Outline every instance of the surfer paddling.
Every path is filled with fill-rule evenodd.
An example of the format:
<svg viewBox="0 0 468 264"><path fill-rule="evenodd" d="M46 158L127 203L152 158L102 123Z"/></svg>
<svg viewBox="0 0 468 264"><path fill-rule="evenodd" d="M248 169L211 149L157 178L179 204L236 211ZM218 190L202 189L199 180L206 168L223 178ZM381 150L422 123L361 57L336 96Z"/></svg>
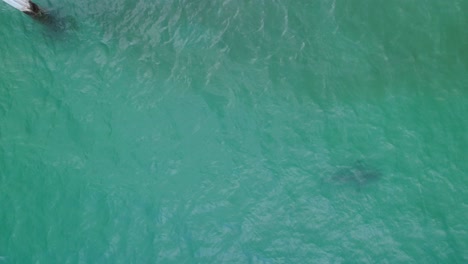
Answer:
<svg viewBox="0 0 468 264"><path fill-rule="evenodd" d="M60 17L58 17L56 13L52 13L40 7L35 3L30 0L2 0L13 7L18 10L26 14L32 18L36 21L45 26L53 32L59 33L63 32L66 28L66 22Z"/></svg>
<svg viewBox="0 0 468 264"><path fill-rule="evenodd" d="M29 0L2 0L5 2L20 11L34 18L44 17L45 13L38 5L33 2Z"/></svg>

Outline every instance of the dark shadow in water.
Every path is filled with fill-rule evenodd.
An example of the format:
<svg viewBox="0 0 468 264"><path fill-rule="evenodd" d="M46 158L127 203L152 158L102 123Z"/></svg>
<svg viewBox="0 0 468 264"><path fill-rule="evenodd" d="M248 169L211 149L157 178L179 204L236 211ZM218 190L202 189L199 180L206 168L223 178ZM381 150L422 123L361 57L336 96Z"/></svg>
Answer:
<svg viewBox="0 0 468 264"><path fill-rule="evenodd" d="M341 185L351 185L360 188L364 186L381 178L382 176L381 172L366 163L362 159L354 162L352 166L347 166L339 167L332 175L325 179L325 181L331 183Z"/></svg>
<svg viewBox="0 0 468 264"><path fill-rule="evenodd" d="M36 14L28 14L30 17L40 24L45 27L46 31L44 32L49 36L59 38L64 36L67 32L67 31L74 30L78 27L77 26L76 21L71 17L66 17L60 14L59 12L50 10L41 9L41 12Z"/></svg>

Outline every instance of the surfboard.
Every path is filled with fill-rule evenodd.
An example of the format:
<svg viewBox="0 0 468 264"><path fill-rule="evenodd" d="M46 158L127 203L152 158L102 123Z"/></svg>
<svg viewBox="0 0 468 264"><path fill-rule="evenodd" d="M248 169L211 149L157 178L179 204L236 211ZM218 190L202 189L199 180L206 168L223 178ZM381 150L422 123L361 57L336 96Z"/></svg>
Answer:
<svg viewBox="0 0 468 264"><path fill-rule="evenodd" d="M2 0L5 2L16 9L21 11L29 15L34 16L39 16L43 14L42 10L36 4L29 0Z"/></svg>

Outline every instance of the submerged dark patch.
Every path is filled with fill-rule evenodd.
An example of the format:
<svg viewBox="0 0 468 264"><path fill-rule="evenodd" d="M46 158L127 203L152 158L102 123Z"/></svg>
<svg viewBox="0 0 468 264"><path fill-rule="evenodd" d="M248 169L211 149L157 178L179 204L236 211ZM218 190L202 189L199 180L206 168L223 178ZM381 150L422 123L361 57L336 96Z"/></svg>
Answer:
<svg viewBox="0 0 468 264"><path fill-rule="evenodd" d="M381 178L381 172L369 165L363 161L359 160L354 163L353 165L349 166L339 167L336 172L335 172L329 177L328 181L338 184L346 184L362 186Z"/></svg>

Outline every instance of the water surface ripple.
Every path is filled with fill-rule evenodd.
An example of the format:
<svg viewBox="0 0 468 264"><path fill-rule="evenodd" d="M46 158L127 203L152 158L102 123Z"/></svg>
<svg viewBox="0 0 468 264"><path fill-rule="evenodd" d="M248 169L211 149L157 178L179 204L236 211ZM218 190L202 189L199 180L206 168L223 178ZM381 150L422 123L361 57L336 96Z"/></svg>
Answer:
<svg viewBox="0 0 468 264"><path fill-rule="evenodd" d="M1 63L0 94L0 263L467 263L467 192L468 90L468 1L371 1L299 0L271 1L105 0L99 1L37 0L38 4L49 10L60 23L56 28L37 23L2 2L0 6Z"/></svg>

